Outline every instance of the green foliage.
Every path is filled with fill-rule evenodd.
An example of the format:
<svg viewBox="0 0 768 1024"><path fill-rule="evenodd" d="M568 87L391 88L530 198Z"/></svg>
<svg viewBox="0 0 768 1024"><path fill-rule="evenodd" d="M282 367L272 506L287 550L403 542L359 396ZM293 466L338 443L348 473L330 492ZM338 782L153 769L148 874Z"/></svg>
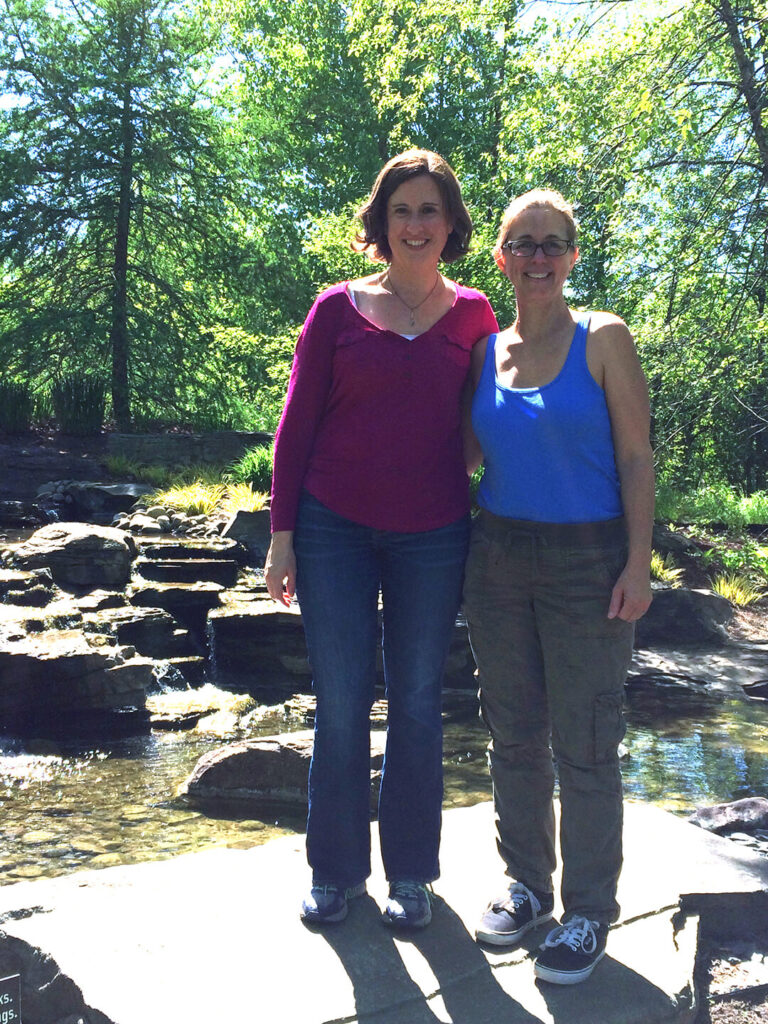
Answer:
<svg viewBox="0 0 768 1024"><path fill-rule="evenodd" d="M676 565L673 557L669 554L662 557L658 552L653 551L651 557L650 569L652 578L673 588L681 587L684 570Z"/></svg>
<svg viewBox="0 0 768 1024"><path fill-rule="evenodd" d="M712 585L714 591L727 599L733 604L742 607L750 605L758 601L763 597L765 592L756 586L750 579L735 572L729 572L715 577Z"/></svg>
<svg viewBox="0 0 768 1024"><path fill-rule="evenodd" d="M0 431L8 433L20 433L29 429L33 411L33 398L29 384L25 382L15 381L0 381Z"/></svg>
<svg viewBox="0 0 768 1024"><path fill-rule="evenodd" d="M683 490L663 479L657 484L656 515L657 519L675 522L708 525L719 524L734 530L741 530L749 525L768 525L768 492L764 491L746 495L725 483L713 484Z"/></svg>
<svg viewBox="0 0 768 1024"><path fill-rule="evenodd" d="M408 145L427 146L448 158L458 172L476 227L471 254L447 269L450 276L487 292L503 327L515 317L513 293L489 255L502 211L512 196L539 184L557 187L576 203L581 224L580 257L568 289L574 306L612 309L628 320L649 379L656 463L669 487L686 494L727 485L745 495L768 491L767 245L768 140L761 112L767 86L761 6L746 0L658 0L626 15L627 4L603 2L563 5L533 22L521 0L316 0L170 3L165 0L8 0L0 17L0 292L0 360L6 378L30 380L41 417L53 379L90 368L112 368L112 415L140 427L276 429L298 328L319 289L336 280L368 274L376 267L349 249L356 210L385 160ZM659 506L670 519L697 516L737 525L766 515L710 495L691 511L662 493Z"/></svg>
<svg viewBox="0 0 768 1024"><path fill-rule="evenodd" d="M264 492L254 491L249 483L228 483L221 504L222 510L230 514L240 511L253 512L265 509L268 503L268 494Z"/></svg>
<svg viewBox="0 0 768 1024"><path fill-rule="evenodd" d="M56 419L59 427L64 433L84 436L100 433L104 421L105 403L105 384L96 374L74 372L56 380L51 390L51 397Z"/></svg>
<svg viewBox="0 0 768 1024"><path fill-rule="evenodd" d="M227 471L228 478L234 483L248 483L256 490L268 493L271 489L273 462L273 452L271 448L263 445L247 450L241 458L230 466Z"/></svg>
<svg viewBox="0 0 768 1024"><path fill-rule="evenodd" d="M712 545L702 556L704 564L726 572L748 577L759 585L768 585L768 546L763 545L744 535L732 535L724 538L720 537L713 538Z"/></svg>
<svg viewBox="0 0 768 1024"><path fill-rule="evenodd" d="M201 480L186 484L177 484L154 492L150 498L152 504L162 505L180 512L192 515L210 515L215 511L224 496L225 488L223 483L212 483Z"/></svg>

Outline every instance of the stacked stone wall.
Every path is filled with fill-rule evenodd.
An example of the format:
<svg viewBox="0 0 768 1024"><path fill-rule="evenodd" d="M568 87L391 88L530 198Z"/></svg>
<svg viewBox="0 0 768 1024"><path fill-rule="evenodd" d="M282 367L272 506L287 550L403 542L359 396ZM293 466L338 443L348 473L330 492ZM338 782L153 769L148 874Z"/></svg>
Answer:
<svg viewBox="0 0 768 1024"><path fill-rule="evenodd" d="M155 464L180 465L203 463L223 464L235 461L241 457L247 449L262 445L272 445L273 435L265 432L220 431L203 434L108 434L107 439L107 453L112 456L121 456L137 463L149 465Z"/></svg>

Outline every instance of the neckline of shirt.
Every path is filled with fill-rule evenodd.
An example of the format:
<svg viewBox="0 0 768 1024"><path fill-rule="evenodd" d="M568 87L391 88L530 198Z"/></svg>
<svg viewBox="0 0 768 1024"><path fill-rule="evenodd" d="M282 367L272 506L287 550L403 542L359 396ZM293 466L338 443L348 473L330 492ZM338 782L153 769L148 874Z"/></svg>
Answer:
<svg viewBox="0 0 768 1024"><path fill-rule="evenodd" d="M353 294L350 288L351 280L344 282L344 294L354 310L361 319L381 333L390 333L406 340L412 341L420 337L427 335L451 313L458 302L461 285L456 282L451 282L453 288L455 293L451 306L437 321L424 331L414 335L404 334L387 328L383 328L372 321L361 312L358 307Z"/></svg>

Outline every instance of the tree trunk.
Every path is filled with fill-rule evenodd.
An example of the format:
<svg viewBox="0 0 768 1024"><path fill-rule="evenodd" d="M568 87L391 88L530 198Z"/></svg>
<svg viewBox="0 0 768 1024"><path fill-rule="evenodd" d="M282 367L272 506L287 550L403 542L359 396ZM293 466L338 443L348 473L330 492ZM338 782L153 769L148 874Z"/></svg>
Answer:
<svg viewBox="0 0 768 1024"><path fill-rule="evenodd" d="M736 14L729 0L718 0L714 8L727 30L739 74L739 87L748 109L754 137L763 171L763 180L768 179L768 139L762 119L763 104L760 87L756 79L756 68L754 63L749 59L740 33Z"/></svg>
<svg viewBox="0 0 768 1024"><path fill-rule="evenodd" d="M133 169L133 143L131 113L131 85L125 84L123 97L120 181L120 188L114 250L112 308L112 323L110 333L110 346L112 358L112 376L111 385L114 416L119 430L126 432L131 429L131 417L129 379L129 341L127 315L128 246L131 216L131 184Z"/></svg>

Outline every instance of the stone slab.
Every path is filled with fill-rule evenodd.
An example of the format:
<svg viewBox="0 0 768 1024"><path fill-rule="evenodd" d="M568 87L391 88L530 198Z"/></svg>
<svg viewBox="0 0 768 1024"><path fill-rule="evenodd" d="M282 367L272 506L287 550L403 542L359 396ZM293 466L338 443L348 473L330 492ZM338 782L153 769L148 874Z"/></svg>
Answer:
<svg viewBox="0 0 768 1024"><path fill-rule="evenodd" d="M626 864L619 890L624 912L610 939L609 953L586 984L563 988L534 982L529 957L546 930L535 932L518 950L483 950L471 938L476 918L503 879L494 843L492 808L486 803L445 813L441 878L435 887L440 896L431 927L410 939L396 936L379 922L387 889L377 857L367 895L353 902L346 923L322 930L307 929L298 921L298 901L308 882L302 836L288 837L251 850L215 849L162 862L78 873L61 879L17 883L0 889L0 927L47 951L82 990L87 1003L101 1010L116 1024L209 1024L212 1020L236 1024L278 1020L287 1024L422 1024L439 1022L527 1024L691 1024L696 1009L692 978L699 924L694 908L686 919L677 912L681 894L760 896L768 885L768 861L645 804L628 804L625 828Z"/></svg>

